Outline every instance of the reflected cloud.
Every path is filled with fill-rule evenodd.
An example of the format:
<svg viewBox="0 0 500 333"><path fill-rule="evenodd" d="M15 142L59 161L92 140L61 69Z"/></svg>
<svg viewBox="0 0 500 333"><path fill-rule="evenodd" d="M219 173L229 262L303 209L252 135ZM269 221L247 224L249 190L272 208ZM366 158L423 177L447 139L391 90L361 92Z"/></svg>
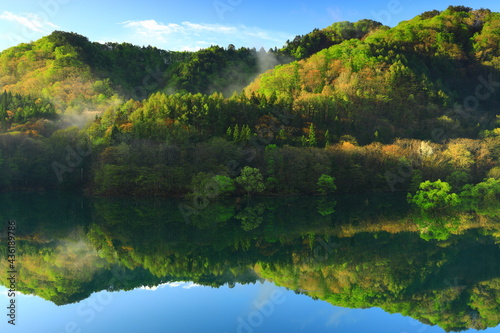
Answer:
<svg viewBox="0 0 500 333"><path fill-rule="evenodd" d="M189 289L197 287L201 287L201 285L191 282L168 282L170 283L166 283L151 287L147 286L143 286L137 289L139 289L153 291L164 288L165 287L169 287L173 288L180 287L183 289Z"/></svg>
<svg viewBox="0 0 500 333"><path fill-rule="evenodd" d="M3 286L0 286L0 299L6 298L4 299L10 299L9 295L8 297L9 291L10 290ZM21 292L16 290L16 298L19 297L35 297L35 295L28 294L24 294Z"/></svg>

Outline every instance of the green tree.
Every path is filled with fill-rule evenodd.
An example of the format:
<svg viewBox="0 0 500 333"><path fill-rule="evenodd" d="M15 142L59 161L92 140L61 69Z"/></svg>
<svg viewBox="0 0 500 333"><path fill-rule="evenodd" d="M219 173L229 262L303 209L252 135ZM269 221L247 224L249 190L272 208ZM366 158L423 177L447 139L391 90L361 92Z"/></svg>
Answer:
<svg viewBox="0 0 500 333"><path fill-rule="evenodd" d="M325 195L335 191L337 187L334 182L335 182L335 177L330 176L325 174L322 174L319 178L317 182L317 191L322 194Z"/></svg>
<svg viewBox="0 0 500 333"><path fill-rule="evenodd" d="M470 181L470 177L468 173L464 171L460 170L458 170L453 172L448 176L446 178L446 182L447 182L454 188L461 188L465 185Z"/></svg>
<svg viewBox="0 0 500 333"><path fill-rule="evenodd" d="M324 197L320 197L322 198L317 201L317 212L323 216L331 215L331 214L335 213L335 208L337 204L337 201L330 199L332 198Z"/></svg>
<svg viewBox="0 0 500 333"><path fill-rule="evenodd" d="M249 126L247 125L243 125L239 136L239 141L242 142L249 141L251 137L251 130Z"/></svg>
<svg viewBox="0 0 500 333"><path fill-rule="evenodd" d="M235 190L235 184L234 180L229 177L221 175L216 175L212 177L212 181L216 183L218 186L219 195L227 195L232 194Z"/></svg>
<svg viewBox="0 0 500 333"><path fill-rule="evenodd" d="M242 170L240 175L235 180L247 193L247 195L258 193L264 191L265 187L262 174L259 169L246 166Z"/></svg>
<svg viewBox="0 0 500 333"><path fill-rule="evenodd" d="M238 125L236 125L234 126L233 135L233 141L238 142L239 142L240 137L240 133Z"/></svg>
<svg viewBox="0 0 500 333"><path fill-rule="evenodd" d="M317 145L317 141L316 137L315 128L313 123L311 123L308 133L307 142L310 147L316 147Z"/></svg>
<svg viewBox="0 0 500 333"><path fill-rule="evenodd" d="M456 193L451 193L451 186L446 182L439 180L432 182L428 180L420 184L419 189L415 195L408 194L409 202L415 204L424 211L438 211L458 205L461 201L459 197Z"/></svg>
<svg viewBox="0 0 500 333"><path fill-rule="evenodd" d="M325 147L328 147L330 145L330 141L331 139L329 130L328 129L325 133Z"/></svg>
<svg viewBox="0 0 500 333"><path fill-rule="evenodd" d="M451 214L434 213L430 213L426 211L421 211L414 219L420 230L420 237L425 240L445 240L449 238L451 234L457 230L459 225L459 219L455 215Z"/></svg>
<svg viewBox="0 0 500 333"><path fill-rule="evenodd" d="M475 185L468 185L464 186L464 191L460 195L465 204L464 206L469 209L474 210L481 214L485 214L493 216L500 216L500 179L489 178L484 181Z"/></svg>
<svg viewBox="0 0 500 333"><path fill-rule="evenodd" d="M423 180L423 174L421 170L415 169L416 170L412 170L411 177L411 179L409 189L410 192L415 193L418 191L419 187Z"/></svg>
<svg viewBox="0 0 500 333"><path fill-rule="evenodd" d="M261 203L252 207L248 206L234 217L241 221L241 228L245 231L250 231L260 226L264 220L263 215L265 211L265 205Z"/></svg>

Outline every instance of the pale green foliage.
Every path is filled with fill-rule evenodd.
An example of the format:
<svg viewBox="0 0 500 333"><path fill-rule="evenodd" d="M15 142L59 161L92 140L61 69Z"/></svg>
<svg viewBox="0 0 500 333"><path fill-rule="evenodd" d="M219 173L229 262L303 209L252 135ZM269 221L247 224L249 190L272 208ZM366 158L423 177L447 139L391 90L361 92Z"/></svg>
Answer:
<svg viewBox="0 0 500 333"><path fill-rule="evenodd" d="M488 178L491 178L500 179L500 167L494 167L487 173Z"/></svg>
<svg viewBox="0 0 500 333"><path fill-rule="evenodd" d="M325 147L328 147L330 144L330 134L329 130L326 130L324 137L325 137Z"/></svg>
<svg viewBox="0 0 500 333"><path fill-rule="evenodd" d="M250 127L247 125L242 125L240 129L238 125L235 125L231 136L231 128L230 128L226 131L226 135L230 138L232 137L233 141L238 142L243 142L247 141L251 139L252 133Z"/></svg>
<svg viewBox="0 0 500 333"><path fill-rule="evenodd" d="M243 126L240 133L239 142L243 142L248 141L251 139L252 133L250 127L247 125L243 125Z"/></svg>
<svg viewBox="0 0 500 333"><path fill-rule="evenodd" d="M421 183L417 192L414 196L408 195L409 201L415 204L424 211L435 210L440 210L458 205L461 201L456 193L451 193L451 187L449 183L438 180L434 182L428 181Z"/></svg>
<svg viewBox="0 0 500 333"><path fill-rule="evenodd" d="M430 214L426 212L421 212L420 217L415 217L414 222L419 226L420 232L420 237L425 240L439 240L443 241L448 239L458 228L459 223L458 218L452 215L444 214Z"/></svg>
<svg viewBox="0 0 500 333"><path fill-rule="evenodd" d="M426 240L445 240L449 238L451 234L457 230L458 224L458 219L448 216L448 209L461 203L460 197L455 193L450 193L452 188L449 183L438 180L434 182L426 181L421 183L418 190L414 196L408 194L409 202L415 204L421 209L419 217L415 217L414 221L419 227L421 237Z"/></svg>

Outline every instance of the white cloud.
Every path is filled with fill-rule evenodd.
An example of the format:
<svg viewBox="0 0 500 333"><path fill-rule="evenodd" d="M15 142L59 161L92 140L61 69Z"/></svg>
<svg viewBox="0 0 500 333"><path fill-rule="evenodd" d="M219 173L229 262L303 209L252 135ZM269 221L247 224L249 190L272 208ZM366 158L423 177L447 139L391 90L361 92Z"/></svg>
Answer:
<svg viewBox="0 0 500 333"><path fill-rule="evenodd" d="M50 22L39 15L30 13L15 14L11 12L5 11L0 14L0 19L3 20L16 23L21 25L35 32L41 33L45 33L50 31L59 27L51 22Z"/></svg>
<svg viewBox="0 0 500 333"><path fill-rule="evenodd" d="M159 23L155 20L145 20L143 21L128 21L121 23L127 28L131 28L139 35L146 37L152 37L163 41L165 36L174 33L183 33L183 28L177 24L170 24L166 25Z"/></svg>
<svg viewBox="0 0 500 333"><path fill-rule="evenodd" d="M164 287L166 286L162 284L161 285L153 286L154 287L142 286L137 289L139 289L153 291L155 291Z"/></svg>
<svg viewBox="0 0 500 333"><path fill-rule="evenodd" d="M9 289L3 286L0 286L0 298L5 298L9 299L12 297L9 297ZM19 291L15 291L15 296L18 297L34 297L34 295L28 294L24 294Z"/></svg>
<svg viewBox="0 0 500 333"><path fill-rule="evenodd" d="M194 283L189 283L181 287L184 289L189 289L197 287L201 287L202 286Z"/></svg>
<svg viewBox="0 0 500 333"><path fill-rule="evenodd" d="M201 285L196 284L192 282L170 282L151 287L143 286L138 289L153 291L169 286L168 287L176 288L174 287L180 287L184 289L190 289L196 287L200 287Z"/></svg>
<svg viewBox="0 0 500 333"><path fill-rule="evenodd" d="M195 51L211 45L215 45L226 46L230 44L234 44L239 46L258 47L262 46L266 47L282 46L286 40L294 36L282 32L270 31L255 27L248 27L243 25L233 26L218 24L195 23L186 21L179 24L173 23L164 24L153 19L149 20L137 21L126 21L121 23L125 29L129 29L132 33L131 39L139 40L142 44L147 43L171 50L184 50ZM214 41L209 43L206 40Z"/></svg>
<svg viewBox="0 0 500 333"><path fill-rule="evenodd" d="M235 27L219 25L220 24L199 24L188 22L183 22L181 23L185 26L186 30L197 31L208 31L212 32L228 34L235 33L237 32L237 28Z"/></svg>

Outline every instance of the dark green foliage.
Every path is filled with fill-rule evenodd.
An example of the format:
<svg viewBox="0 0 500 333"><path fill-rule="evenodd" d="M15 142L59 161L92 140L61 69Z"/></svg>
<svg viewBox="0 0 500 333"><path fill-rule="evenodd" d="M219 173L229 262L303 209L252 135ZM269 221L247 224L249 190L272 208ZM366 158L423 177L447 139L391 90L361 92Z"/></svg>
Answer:
<svg viewBox="0 0 500 333"><path fill-rule="evenodd" d="M431 19L440 14L441 12L437 10L433 10L431 11L427 11L421 14L420 15L421 18L425 20L427 19Z"/></svg>
<svg viewBox="0 0 500 333"><path fill-rule="evenodd" d="M469 185L464 186L463 190L460 194L464 201L466 208L475 210L485 215L495 217L500 215L500 179L489 178L475 185Z"/></svg>
<svg viewBox="0 0 500 333"><path fill-rule="evenodd" d="M322 30L314 29L311 33L301 36L296 36L292 41L288 40L285 46L277 52L277 53L292 56L297 59L305 59L322 50L350 39L362 39L371 33L382 27L381 23L365 19L354 23L348 22L338 22Z"/></svg>
<svg viewBox="0 0 500 333"><path fill-rule="evenodd" d="M446 178L446 182L450 184L453 189L458 190L462 188L462 187L470 182L470 177L466 172L462 171L454 171Z"/></svg>
<svg viewBox="0 0 500 333"><path fill-rule="evenodd" d="M453 13L454 12L463 12L468 13L472 11L472 9L471 7L461 6L451 6L451 5L446 9L449 11Z"/></svg>
<svg viewBox="0 0 500 333"><path fill-rule="evenodd" d="M262 51L258 52L254 49L243 48L237 49L232 48L226 49L219 46L212 46L210 47L193 53L184 61L180 62L168 69L166 75L168 79L166 91L171 92L181 92L211 94L214 92L220 92L229 97L235 92L238 92L246 86L259 74L279 64L288 62L286 57L279 56L271 52Z"/></svg>
<svg viewBox="0 0 500 333"><path fill-rule="evenodd" d="M53 104L48 100L44 98L36 98L29 96L23 96L19 94L15 94L5 91L0 94L0 126L10 126L13 124L24 124L31 121L35 121L42 118L45 119L56 119L56 110Z"/></svg>

